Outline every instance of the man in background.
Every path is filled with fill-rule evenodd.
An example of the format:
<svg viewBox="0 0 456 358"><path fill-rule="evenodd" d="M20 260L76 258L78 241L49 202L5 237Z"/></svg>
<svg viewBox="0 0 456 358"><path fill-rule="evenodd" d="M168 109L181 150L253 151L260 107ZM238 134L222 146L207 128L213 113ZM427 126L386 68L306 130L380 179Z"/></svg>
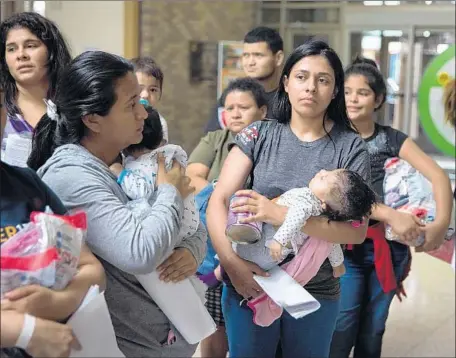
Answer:
<svg viewBox="0 0 456 358"><path fill-rule="evenodd" d="M266 118L272 118L272 101L280 80L280 70L284 60L283 41L280 35L276 30L266 27L257 27L245 34L244 41L242 59L242 64L245 75L259 81L263 86L266 92L268 107L268 112ZM222 117L222 110L223 106L219 101L215 110L205 129L205 133L221 129L225 127Z"/></svg>

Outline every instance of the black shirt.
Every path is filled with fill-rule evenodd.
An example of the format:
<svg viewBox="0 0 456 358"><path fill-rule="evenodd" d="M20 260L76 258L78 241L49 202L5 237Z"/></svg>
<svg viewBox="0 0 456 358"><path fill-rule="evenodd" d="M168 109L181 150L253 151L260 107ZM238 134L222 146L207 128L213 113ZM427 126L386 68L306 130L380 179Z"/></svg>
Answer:
<svg viewBox="0 0 456 358"><path fill-rule="evenodd" d="M388 126L384 126L376 123L373 135L365 140L370 157L371 169L371 182L373 189L379 197L379 201L383 202L384 198L383 183L385 175L384 165L386 160L395 157L399 157L399 153L405 141L408 137L407 135L399 131ZM395 251L402 252L408 249L408 247L400 243L392 241L387 241L394 254ZM362 258L364 253L363 248L367 245L373 246L372 242L366 240L362 245L355 245L354 249L355 255ZM371 219L368 225L373 225L379 222L378 221Z"/></svg>
<svg viewBox="0 0 456 358"><path fill-rule="evenodd" d="M220 100L219 98L218 103L213 112L213 114L211 118L207 124L205 130L205 135L209 132L215 131L223 128L220 122L219 115L219 109L223 108L223 103L221 103L221 98ZM276 91L277 90L274 90L270 92L266 92L267 112L266 118L271 119L273 119L272 111L273 107L273 101Z"/></svg>
<svg viewBox="0 0 456 358"><path fill-rule="evenodd" d="M407 138L407 135L390 127L377 124L375 124L375 130L373 135L365 140L370 157L371 167L371 182L374 190L382 202L384 198L383 183L385 175L384 164L387 159L399 156L400 149Z"/></svg>

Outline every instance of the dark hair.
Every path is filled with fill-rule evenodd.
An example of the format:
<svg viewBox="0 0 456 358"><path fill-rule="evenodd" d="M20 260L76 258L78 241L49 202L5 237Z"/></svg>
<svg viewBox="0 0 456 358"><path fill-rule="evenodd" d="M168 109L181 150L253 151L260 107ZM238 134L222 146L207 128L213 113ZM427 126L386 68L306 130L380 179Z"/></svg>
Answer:
<svg viewBox="0 0 456 358"><path fill-rule="evenodd" d="M386 100L387 89L385 80L384 80L383 76L379 70L377 64L373 60L365 58L361 56L357 56L349 67L345 70L345 77L347 78L351 75L360 75L365 77L367 81L369 86L375 94L375 98L377 99L381 97L382 101L375 109L375 111L379 110L382 107Z"/></svg>
<svg viewBox="0 0 456 358"><path fill-rule="evenodd" d="M86 133L86 127L82 120L84 116L94 114L105 117L109 112L117 99L115 91L116 81L133 71L132 63L119 56L100 51L89 51L77 56L68 66L61 75L58 81L55 103L59 117L57 121L50 119L46 113L36 126L34 134L31 154L28 160L28 166L36 170L40 167L51 157L54 150L61 145L79 143Z"/></svg>
<svg viewBox="0 0 456 358"><path fill-rule="evenodd" d="M326 216L331 221L361 221L370 215L374 204L377 204L377 197L375 193L365 181L358 173L348 170L341 170L337 175L338 179L335 186L331 191L331 196L335 198L336 204L333 208L328 207L322 215Z"/></svg>
<svg viewBox="0 0 456 358"><path fill-rule="evenodd" d="M148 116L144 123L143 138L141 142L137 144L133 144L126 148L125 151L127 153L131 153L138 150L148 149L153 150L159 147L163 139L163 130L161 122L159 113L153 108L149 106L145 106L147 113L148 111Z"/></svg>
<svg viewBox="0 0 456 358"><path fill-rule="evenodd" d="M342 126L351 131L355 131L353 125L348 117L346 107L344 92L344 72L342 64L336 52L325 42L317 40L311 40L299 46L291 53L286 62L281 75L281 80L274 99L273 116L281 123L289 123L291 119L292 107L285 89L284 81L285 77L289 77L292 69L299 61L306 57L313 56L323 56L328 61L334 72L335 78L335 82L334 97L326 110L325 118L329 118L337 124ZM323 121L323 126L326 132L326 126Z"/></svg>
<svg viewBox="0 0 456 358"><path fill-rule="evenodd" d="M275 54L279 51L283 51L283 41L279 33L275 30L271 28L261 26L255 28L251 30L245 35L244 39L244 43L249 43L249 44L253 43L266 42L270 50Z"/></svg>
<svg viewBox="0 0 456 358"><path fill-rule="evenodd" d="M10 73L5 58L6 42L9 31L13 29L24 28L28 30L44 43L48 52L48 73L49 87L47 97L53 101L56 91L56 87L58 79L61 73L71 60L71 56L66 43L62 35L57 27L53 22L34 12L22 12L11 16L0 24L0 82L5 90L5 100L7 112L11 114L20 113L20 109L16 106L17 87L14 79Z"/></svg>
<svg viewBox="0 0 456 358"><path fill-rule="evenodd" d="M258 80L248 77L236 79L230 82L223 92L221 98L221 102L223 106L229 93L236 91L245 92L250 92L252 95L256 103L258 108L260 108L267 105L266 93L264 88Z"/></svg>
<svg viewBox="0 0 456 358"><path fill-rule="evenodd" d="M152 77L156 78L159 83L160 91L162 91L163 86L164 76L163 72L157 63L150 57L144 56L146 57L138 57L131 60L133 64L135 72L140 72Z"/></svg>

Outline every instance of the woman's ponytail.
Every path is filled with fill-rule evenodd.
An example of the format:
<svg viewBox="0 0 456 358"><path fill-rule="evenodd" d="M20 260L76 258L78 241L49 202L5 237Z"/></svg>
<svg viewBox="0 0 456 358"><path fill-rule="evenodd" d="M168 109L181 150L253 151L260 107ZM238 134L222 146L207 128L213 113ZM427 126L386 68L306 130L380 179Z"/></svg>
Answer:
<svg viewBox="0 0 456 358"><path fill-rule="evenodd" d="M46 113L38 123L34 131L33 139L32 144L32 150L27 162L28 166L35 171L45 164L45 163L52 155L55 148L55 136L57 128L57 121L49 118L49 117Z"/></svg>

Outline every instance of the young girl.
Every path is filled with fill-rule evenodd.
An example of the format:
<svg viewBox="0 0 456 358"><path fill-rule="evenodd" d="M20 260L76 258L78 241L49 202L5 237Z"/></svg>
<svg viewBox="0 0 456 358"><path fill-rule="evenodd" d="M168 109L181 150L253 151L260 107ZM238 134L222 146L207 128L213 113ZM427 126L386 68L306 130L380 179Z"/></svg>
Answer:
<svg viewBox="0 0 456 358"><path fill-rule="evenodd" d="M405 134L390 127L377 124L374 120L376 111L385 103L386 84L375 63L371 60L359 58L346 70L345 92L348 114L366 143L370 154L373 187L383 202L384 162L391 157L400 157L417 169L432 183L437 209L435 221L423 227L418 218L410 214L399 212L382 204L377 205L372 213L370 225L365 242L345 252L345 261L347 273L341 279L342 305L331 345L331 356L335 358L348 357L354 345L354 358L377 358L381 356L382 339L385 329L390 305L398 287L406 276L411 257L409 247L393 241L386 241L383 223L389 224L402 241L412 241L424 232L426 242L416 251L429 251L437 248L442 244L450 222L452 199L450 182L446 173Z"/></svg>
<svg viewBox="0 0 456 358"><path fill-rule="evenodd" d="M59 30L53 22L34 12L24 12L13 15L0 24L0 82L4 85L7 119L1 150L2 159L13 165L26 166L26 162L31 150L31 140L34 129L46 111L45 99L54 99L57 80L65 66L70 62L71 57L65 41Z"/></svg>
<svg viewBox="0 0 456 358"><path fill-rule="evenodd" d="M258 242L251 245L240 245L234 244L234 248L238 255L244 259L254 262L263 269L268 270L284 260L290 254L297 254L307 237L301 230L307 220L312 216L324 216L333 221L361 221L369 215L376 200L374 192L357 173L344 169L338 169L330 171L322 170L315 175L310 182L308 187L292 189L286 192L278 198L277 204L285 206L289 208L284 222L276 232L272 225L264 224L263 229L263 238ZM333 277L340 277L344 274L343 255L340 244L333 244L328 258L333 268ZM268 253L265 247L270 248Z"/></svg>

